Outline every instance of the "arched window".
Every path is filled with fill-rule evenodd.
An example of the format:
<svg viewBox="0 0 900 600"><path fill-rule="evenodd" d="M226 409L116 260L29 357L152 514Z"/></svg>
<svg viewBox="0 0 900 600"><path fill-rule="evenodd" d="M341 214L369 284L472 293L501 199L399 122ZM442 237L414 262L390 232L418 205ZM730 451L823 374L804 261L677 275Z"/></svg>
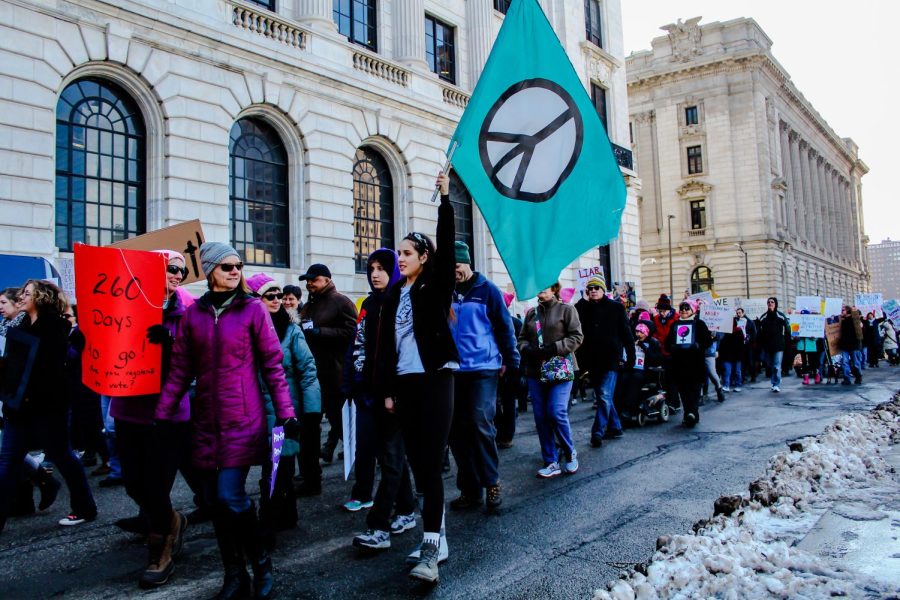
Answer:
<svg viewBox="0 0 900 600"><path fill-rule="evenodd" d="M392 177L385 159L374 148L362 147L356 151L353 174L354 222L354 238L355 268L357 273L367 273L367 257L378 248L394 248L394 214Z"/></svg>
<svg viewBox="0 0 900 600"><path fill-rule="evenodd" d="M278 267L289 267L288 170L287 153L276 131L264 121L253 118L243 118L236 122L231 129L229 149L230 159L230 206L232 229L232 243L245 263Z"/></svg>
<svg viewBox="0 0 900 600"><path fill-rule="evenodd" d="M454 208L455 218L456 240L466 242L469 246L473 269L475 268L476 260L474 244L474 233L472 199L469 193L463 183L455 173L451 172L450 177L450 201Z"/></svg>
<svg viewBox="0 0 900 600"><path fill-rule="evenodd" d="M76 242L105 245L143 233L145 229L145 132L144 121L136 104L126 92L112 82L95 78L86 78L73 82L64 89L57 104L56 120L56 244L61 251L71 251Z"/></svg>
<svg viewBox="0 0 900 600"><path fill-rule="evenodd" d="M714 279L711 269L705 266L699 266L692 272L691 279L691 290L692 294L709 291L712 292L714 285Z"/></svg>

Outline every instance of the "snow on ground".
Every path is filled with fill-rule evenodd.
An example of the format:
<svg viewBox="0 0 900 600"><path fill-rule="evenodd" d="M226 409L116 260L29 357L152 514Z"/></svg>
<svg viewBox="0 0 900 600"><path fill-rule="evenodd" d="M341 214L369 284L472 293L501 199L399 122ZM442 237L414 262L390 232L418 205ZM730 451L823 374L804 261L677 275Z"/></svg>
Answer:
<svg viewBox="0 0 900 600"><path fill-rule="evenodd" d="M900 476L885 458L896 456L900 439L900 394L869 412L841 416L820 435L789 443L790 449L771 458L764 476L750 485L750 493L717 500L715 517L694 524L695 534L664 536L657 541L657 551L648 563L623 573L620 579L595 592L594 600L639 600L709 598L739 599L766 598L812 599L836 597L863 598L900 598L900 591L881 579L873 578L847 566L839 552L826 558L795 547L815 526L824 513L832 509L853 520L885 519L877 510L900 495ZM897 526L886 522L883 527Z"/></svg>

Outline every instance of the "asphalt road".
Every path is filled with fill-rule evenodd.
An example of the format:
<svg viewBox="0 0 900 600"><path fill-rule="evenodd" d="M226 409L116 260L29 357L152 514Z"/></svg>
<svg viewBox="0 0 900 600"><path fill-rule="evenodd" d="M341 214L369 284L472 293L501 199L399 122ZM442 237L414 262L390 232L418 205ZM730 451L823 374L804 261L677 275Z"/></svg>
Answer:
<svg viewBox="0 0 900 600"><path fill-rule="evenodd" d="M403 558L420 541L420 528L394 538L391 550L363 558L349 545L353 535L364 528L364 514L347 514L338 507L349 495L350 484L342 481L340 465L327 466L323 496L300 500L301 523L297 529L281 534L274 558L280 598L590 598L592 591L617 575L621 568L648 559L660 534L686 532L696 520L712 515L712 502L721 495L740 492L763 471L768 458L785 447L786 441L818 433L839 414L871 408L900 387L900 368L867 369L863 386L802 386L796 377L785 378L782 394L773 394L763 382L728 395L726 403L708 402L701 410L701 422L693 431L681 428L679 413L668 423L627 430L625 437L591 450L588 443L592 411L589 403L575 406L570 412L582 467L577 474L544 481L533 476L541 464L531 413L521 415L514 448L500 452L504 502L498 515L481 511L447 514L450 560L441 567L441 584L434 589L417 586L407 578ZM50 510L30 517L11 519L0 537L0 597L5 599L66 598L203 598L215 595L220 584L221 568L210 523L188 529L184 552L169 584L157 591L143 592L136 586L147 552L140 538L119 531L111 523L136 511L120 487L96 491L101 513L95 522L67 529L55 525L66 511L67 499L63 495ZM172 498L177 508L191 509L191 493L179 478ZM447 501L456 496L453 477L446 480Z"/></svg>

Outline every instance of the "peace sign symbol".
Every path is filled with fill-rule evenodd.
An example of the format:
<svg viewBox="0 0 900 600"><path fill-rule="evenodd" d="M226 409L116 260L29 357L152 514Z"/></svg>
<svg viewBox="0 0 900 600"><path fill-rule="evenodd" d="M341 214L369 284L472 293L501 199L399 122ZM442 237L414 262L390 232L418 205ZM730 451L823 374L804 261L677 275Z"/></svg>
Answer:
<svg viewBox="0 0 900 600"><path fill-rule="evenodd" d="M497 191L512 199L533 202L548 201L572 172L583 146L583 123L580 111L569 93L555 82L545 79L537 78L518 82L506 90L497 100L485 117L479 134L479 150L482 166Z"/></svg>

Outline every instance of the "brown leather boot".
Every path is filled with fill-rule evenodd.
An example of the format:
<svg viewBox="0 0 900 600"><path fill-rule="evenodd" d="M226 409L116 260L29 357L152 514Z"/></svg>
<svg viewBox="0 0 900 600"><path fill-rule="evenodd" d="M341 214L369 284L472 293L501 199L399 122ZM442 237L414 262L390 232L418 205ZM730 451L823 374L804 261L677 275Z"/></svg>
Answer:
<svg viewBox="0 0 900 600"><path fill-rule="evenodd" d="M163 535L151 533L149 537L149 552L148 565L140 578L140 588L151 588L160 586L166 583L174 570L174 563L172 559L172 545L174 538L174 534Z"/></svg>

